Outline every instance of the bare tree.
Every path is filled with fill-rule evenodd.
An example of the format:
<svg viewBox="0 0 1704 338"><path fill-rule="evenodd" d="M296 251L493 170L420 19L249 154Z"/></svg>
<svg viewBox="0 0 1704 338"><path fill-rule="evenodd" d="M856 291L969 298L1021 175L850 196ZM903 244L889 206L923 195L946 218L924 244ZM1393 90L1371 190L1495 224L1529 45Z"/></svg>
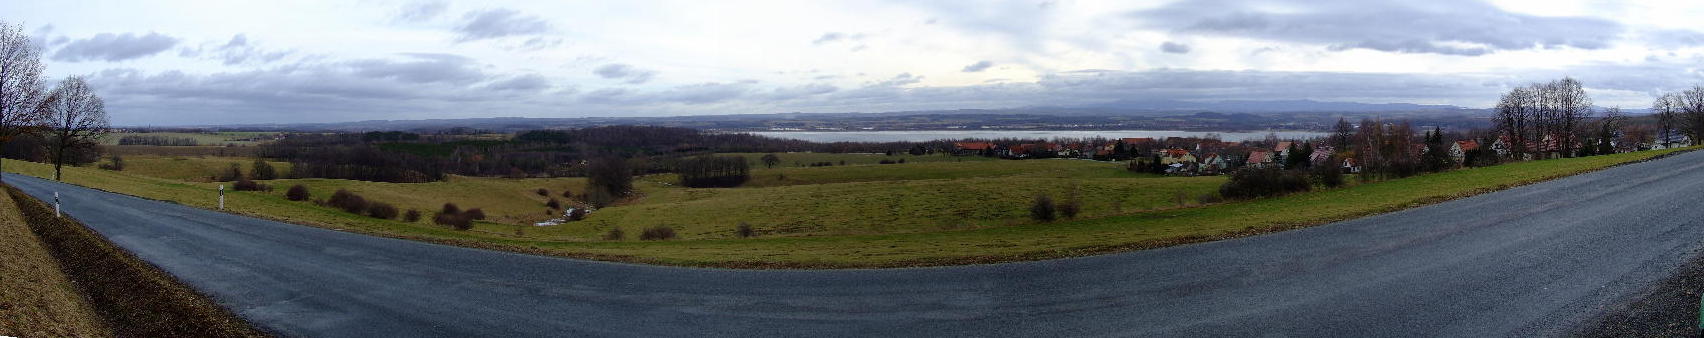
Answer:
<svg viewBox="0 0 1704 338"><path fill-rule="evenodd" d="M1671 93L1665 93L1658 97L1653 103L1651 110L1653 114L1657 116L1658 121L1657 142L1666 147L1672 146L1671 142L1674 138L1674 134L1679 123L1680 103L1679 95Z"/></svg>
<svg viewBox="0 0 1704 338"><path fill-rule="evenodd" d="M42 101L39 109L45 113L46 130L43 132L48 136L50 154L54 165L54 180L61 180L61 169L69 152L88 147L95 147L101 137L108 132L109 126L103 100L97 96L82 78L73 76L61 81Z"/></svg>
<svg viewBox="0 0 1704 338"><path fill-rule="evenodd" d="M1697 145L1704 141L1704 120L1704 86L1696 86L1678 94L1678 104L1684 132L1690 139L1692 145Z"/></svg>
<svg viewBox="0 0 1704 338"><path fill-rule="evenodd" d="M1583 122L1592 116L1592 101L1584 90L1580 82L1570 77L1566 77L1551 83L1547 86L1553 106L1553 128L1555 136L1551 136L1559 143L1558 147L1563 157L1572 157L1575 150L1573 146L1582 130Z"/></svg>
<svg viewBox="0 0 1704 338"><path fill-rule="evenodd" d="M1534 130L1537 114L1538 96L1535 90L1536 86L1516 88L1503 95L1497 106L1496 126L1502 137L1506 138L1511 155L1515 155L1528 153L1532 149L1526 149Z"/></svg>
<svg viewBox="0 0 1704 338"><path fill-rule="evenodd" d="M1333 147L1339 152L1347 151L1351 144L1355 133L1353 125L1341 116L1334 127L1334 130L1330 140Z"/></svg>
<svg viewBox="0 0 1704 338"><path fill-rule="evenodd" d="M22 27L0 22L0 149L4 149L4 144L13 138L38 126L42 118L38 107L44 91L40 77L44 67L40 60L40 50L22 31Z"/></svg>

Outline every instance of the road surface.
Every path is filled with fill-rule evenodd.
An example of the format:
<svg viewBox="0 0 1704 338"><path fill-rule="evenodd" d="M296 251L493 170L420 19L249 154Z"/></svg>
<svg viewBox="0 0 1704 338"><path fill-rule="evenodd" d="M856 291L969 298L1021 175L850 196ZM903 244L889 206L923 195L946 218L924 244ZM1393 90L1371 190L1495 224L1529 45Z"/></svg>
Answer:
<svg viewBox="0 0 1704 338"><path fill-rule="evenodd" d="M522 255L374 237L249 218L129 197L14 175L4 180L43 200L61 191L67 212L125 248L168 271L261 327L291 336L741 336L761 334L800 336L1225 336L1483 336L1567 334L1656 281L1672 274L1704 244L1704 151L1378 216L1255 237L1093 257L975 266L876 270L750 271L649 266Z"/></svg>

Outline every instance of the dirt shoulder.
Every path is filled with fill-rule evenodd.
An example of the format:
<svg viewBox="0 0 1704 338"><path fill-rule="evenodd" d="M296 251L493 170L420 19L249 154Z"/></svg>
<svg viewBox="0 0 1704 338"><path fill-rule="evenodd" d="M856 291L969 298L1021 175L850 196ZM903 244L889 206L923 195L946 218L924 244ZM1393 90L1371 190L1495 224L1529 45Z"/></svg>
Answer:
<svg viewBox="0 0 1704 338"><path fill-rule="evenodd" d="M77 290L51 253L37 236L32 233L14 201L8 194L0 194L0 335L26 337L113 336L96 311Z"/></svg>
<svg viewBox="0 0 1704 338"><path fill-rule="evenodd" d="M125 336L148 337L258 337L266 334L158 268L123 250L69 217L55 217L52 207L9 186L0 185L6 191L5 198L15 207L8 210L23 222L10 222L3 229L9 232L20 232L35 242L37 262L42 251L52 256L49 262L57 262L57 267L36 267L37 275L51 275L54 269L59 271L58 280L41 280L40 288L72 289L70 298L82 298L80 317L65 316L66 320L89 323L90 313L109 330L59 334L23 332L19 336ZM65 302L62 294L51 301ZM94 324L76 324L94 329ZM0 322L0 327L12 327L8 323ZM25 236L5 236L7 240ZM43 329L59 329L57 324Z"/></svg>

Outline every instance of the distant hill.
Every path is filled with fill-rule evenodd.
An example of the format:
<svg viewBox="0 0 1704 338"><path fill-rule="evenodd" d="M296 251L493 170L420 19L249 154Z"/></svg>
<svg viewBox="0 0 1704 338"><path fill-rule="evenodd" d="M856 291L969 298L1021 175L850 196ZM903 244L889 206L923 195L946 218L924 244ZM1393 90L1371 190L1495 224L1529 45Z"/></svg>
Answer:
<svg viewBox="0 0 1704 338"><path fill-rule="evenodd" d="M1318 129L1340 118L1373 117L1408 120L1423 124L1470 126L1480 124L1489 114L1488 110L1453 106L1398 103L1323 102L1310 100L1201 102L1162 100L1158 101L1127 101L1075 106L880 112L876 113L786 113L636 117L533 118L524 117L402 120L374 120L350 122L187 126L226 130L345 131L438 131L456 128L496 132L538 129L561 129L608 125L650 125L730 131L780 130L930 130L972 128L983 129L1101 129L1207 130L1218 131L1278 129L1293 130Z"/></svg>

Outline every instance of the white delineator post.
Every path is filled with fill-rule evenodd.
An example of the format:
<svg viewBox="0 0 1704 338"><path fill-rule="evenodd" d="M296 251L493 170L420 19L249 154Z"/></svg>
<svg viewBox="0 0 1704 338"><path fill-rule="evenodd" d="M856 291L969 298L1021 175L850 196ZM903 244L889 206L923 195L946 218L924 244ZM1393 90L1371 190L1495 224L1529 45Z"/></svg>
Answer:
<svg viewBox="0 0 1704 338"><path fill-rule="evenodd" d="M224 187L221 183L219 186L219 210L225 210L225 204Z"/></svg>
<svg viewBox="0 0 1704 338"><path fill-rule="evenodd" d="M54 192L54 201L55 213L56 217L62 217L60 198L60 194L58 192Z"/></svg>

